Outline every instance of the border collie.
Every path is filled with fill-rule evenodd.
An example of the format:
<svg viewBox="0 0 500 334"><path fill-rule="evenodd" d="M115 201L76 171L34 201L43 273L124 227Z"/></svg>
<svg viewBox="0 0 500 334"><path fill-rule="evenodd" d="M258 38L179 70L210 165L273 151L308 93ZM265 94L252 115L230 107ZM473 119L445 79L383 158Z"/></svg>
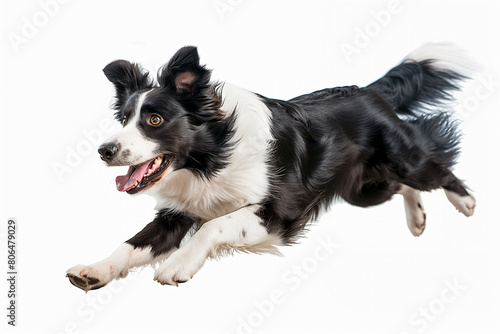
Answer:
<svg viewBox="0 0 500 334"><path fill-rule="evenodd" d="M451 171L459 152L459 135L456 124L445 105L451 100L461 81L467 78L468 61L459 51L447 44L428 44L415 51L380 79L364 88L355 86L328 88L285 101L267 98L229 84L210 81L211 71L200 64L197 49L190 46L181 48L158 72L156 82L139 65L119 59L106 66L102 71L116 88L115 117L124 127L98 148L100 156L108 166L129 166L128 174L116 177L117 190L131 194L146 193L157 199L156 218L104 260L90 265L78 265L66 271L71 284L86 291L102 287L114 279L125 277L132 268L158 263L154 278L159 283L174 285L190 280L203 265L207 258L234 251L277 253L276 246L293 244L303 233L305 227L337 198L357 206L366 207L381 204L396 194L403 195L408 227L415 237L425 230L426 219L419 192L442 188L450 202L465 216L473 215L475 201L464 184Z"/></svg>

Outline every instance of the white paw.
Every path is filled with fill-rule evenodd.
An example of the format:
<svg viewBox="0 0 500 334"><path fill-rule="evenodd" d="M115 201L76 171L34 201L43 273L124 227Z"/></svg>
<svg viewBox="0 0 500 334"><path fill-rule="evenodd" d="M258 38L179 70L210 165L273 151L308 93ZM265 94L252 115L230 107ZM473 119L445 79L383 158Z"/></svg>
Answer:
<svg viewBox="0 0 500 334"><path fill-rule="evenodd" d="M127 276L128 272L125 270L121 272L112 264L102 262L89 266L81 265L77 265L67 270L67 276L73 285L85 291L93 290L101 288L114 279L120 277L122 278Z"/></svg>
<svg viewBox="0 0 500 334"><path fill-rule="evenodd" d="M155 272L154 280L162 284L174 285L176 286L180 283L188 282L199 270L203 265L207 257L198 252L186 251L182 248L173 253L165 262L164 261Z"/></svg>
<svg viewBox="0 0 500 334"><path fill-rule="evenodd" d="M401 188L400 192L404 197L404 202L407 224L408 227L413 236L417 237L421 235L424 231L426 226L426 215L423 208L421 197L419 191L404 185Z"/></svg>
<svg viewBox="0 0 500 334"><path fill-rule="evenodd" d="M409 229L413 236L417 237L421 235L424 231L426 226L426 217L425 213L421 210L412 215L409 219L407 216L407 224Z"/></svg>
<svg viewBox="0 0 500 334"><path fill-rule="evenodd" d="M460 196L457 194L453 192L445 190L445 193L449 201L454 205L456 209L467 217L469 217L473 215L476 204L476 202L475 198L469 195L465 196Z"/></svg>
<svg viewBox="0 0 500 334"><path fill-rule="evenodd" d="M417 237L421 235L424 231L426 226L426 216L422 207L421 204L414 204L411 208L405 206L406 215L407 223L409 229L413 236Z"/></svg>

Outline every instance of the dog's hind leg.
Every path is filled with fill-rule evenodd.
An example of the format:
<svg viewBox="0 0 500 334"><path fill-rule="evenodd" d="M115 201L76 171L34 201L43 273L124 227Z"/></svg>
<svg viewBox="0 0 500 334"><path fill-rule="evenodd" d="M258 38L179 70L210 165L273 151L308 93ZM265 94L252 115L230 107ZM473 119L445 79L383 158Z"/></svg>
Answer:
<svg viewBox="0 0 500 334"><path fill-rule="evenodd" d="M280 238L269 233L266 228L262 225L263 221L257 214L260 206L256 205L252 205L240 209L236 211L209 221L202 225L198 231L192 236L190 240L176 251L156 270L154 279L162 284L177 285L191 279L196 272L201 268L208 257L215 257L222 253L236 251L263 253L264 252L279 253L275 247L283 243Z"/></svg>
<svg viewBox="0 0 500 334"><path fill-rule="evenodd" d="M423 116L415 119L406 124L394 128L397 136L388 136L385 142L387 149L396 159L391 160L393 170L395 170L391 177L403 184L421 191L428 191L443 188L449 201L462 213L466 216L472 216L475 206L475 199L468 192L465 185L451 172L451 168L455 162L459 151L458 147L459 137L455 122L449 119L448 114L438 114L431 116ZM398 141L391 140L395 137L404 138L404 140Z"/></svg>
<svg viewBox="0 0 500 334"><path fill-rule="evenodd" d="M424 211L419 191L403 184L397 193L403 195L404 199L404 204L406 216L407 224L410 231L413 235L417 237L422 234L426 226L426 215Z"/></svg>
<svg viewBox="0 0 500 334"><path fill-rule="evenodd" d="M448 199L455 207L461 213L468 217L473 215L476 203L475 198L471 195L469 193L465 184L461 181L447 168L441 163L431 159L423 158L423 161L417 165L414 169L403 178L398 179L400 182L418 190L424 191L428 191L436 189L443 188Z"/></svg>
<svg viewBox="0 0 500 334"><path fill-rule="evenodd" d="M467 217L469 217L473 215L476 204L476 201L474 197L470 195L464 196L460 196L458 195L454 192L444 189L446 195L449 201L454 205L456 209Z"/></svg>
<svg viewBox="0 0 500 334"><path fill-rule="evenodd" d="M456 209L467 217L469 217L473 215L476 204L475 198L467 192L465 185L459 180L450 172L450 176L447 178L449 179L445 186L443 184L443 188L448 199L455 207Z"/></svg>
<svg viewBox="0 0 500 334"><path fill-rule="evenodd" d="M196 221L191 218L181 214L163 213L160 212L154 220L135 236L127 241L117 249L108 257L100 261L90 265L78 265L71 268L67 271L67 276L72 284L85 291L98 289L104 286L113 280L126 277L130 269L157 263L162 261L172 254L179 246L182 240L191 228L195 225Z"/></svg>
<svg viewBox="0 0 500 334"><path fill-rule="evenodd" d="M350 193L343 197L350 204L362 207L367 207L371 206L378 205L390 199L397 190L398 188L398 182L393 182L382 181L378 182L372 182L363 184L358 190Z"/></svg>
<svg viewBox="0 0 500 334"><path fill-rule="evenodd" d="M443 188L448 199L455 207L461 213L468 217L473 215L476 203L476 201L474 197L468 193L464 184L460 180L456 178L454 174L448 170L431 163L427 165L430 168L420 168L418 172L420 177L416 178L412 176L408 176L400 181L405 183L411 187L419 190L426 191Z"/></svg>

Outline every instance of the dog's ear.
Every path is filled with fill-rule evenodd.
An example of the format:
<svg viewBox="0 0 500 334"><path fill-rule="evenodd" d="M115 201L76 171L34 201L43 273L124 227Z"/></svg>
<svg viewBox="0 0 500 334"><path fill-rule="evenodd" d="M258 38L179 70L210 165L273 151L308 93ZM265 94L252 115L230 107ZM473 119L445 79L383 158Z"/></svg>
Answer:
<svg viewBox="0 0 500 334"><path fill-rule="evenodd" d="M166 65L161 68L158 73L158 81L160 86L179 93L187 93L194 96L200 89L205 87L209 84L210 78L210 70L206 69L205 66L200 66L199 57L196 47L191 46L187 46L178 50Z"/></svg>
<svg viewBox="0 0 500 334"><path fill-rule="evenodd" d="M115 85L117 102L114 107L119 107L126 102L126 101L131 94L136 91L153 87L153 84L149 76L147 71L143 71L141 67L137 64L131 63L125 60L117 60L107 65L103 70L104 73L110 82L111 82Z"/></svg>

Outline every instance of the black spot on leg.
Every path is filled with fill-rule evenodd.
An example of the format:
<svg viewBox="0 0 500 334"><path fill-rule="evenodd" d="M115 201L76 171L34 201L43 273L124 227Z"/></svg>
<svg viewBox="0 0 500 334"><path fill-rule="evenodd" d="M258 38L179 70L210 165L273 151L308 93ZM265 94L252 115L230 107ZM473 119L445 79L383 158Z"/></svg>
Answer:
<svg viewBox="0 0 500 334"><path fill-rule="evenodd" d="M422 209L422 207L420 203L417 203L418 208Z"/></svg>
<svg viewBox="0 0 500 334"><path fill-rule="evenodd" d="M136 248L142 248L151 247L151 253L155 257L168 252L174 248L178 248L182 240L192 226L199 223L198 220L187 215L179 213L173 213L165 210L159 212L154 220L141 231L126 242Z"/></svg>
<svg viewBox="0 0 500 334"><path fill-rule="evenodd" d="M244 239L246 235L246 233L247 233L245 229L242 229L241 234Z"/></svg>

